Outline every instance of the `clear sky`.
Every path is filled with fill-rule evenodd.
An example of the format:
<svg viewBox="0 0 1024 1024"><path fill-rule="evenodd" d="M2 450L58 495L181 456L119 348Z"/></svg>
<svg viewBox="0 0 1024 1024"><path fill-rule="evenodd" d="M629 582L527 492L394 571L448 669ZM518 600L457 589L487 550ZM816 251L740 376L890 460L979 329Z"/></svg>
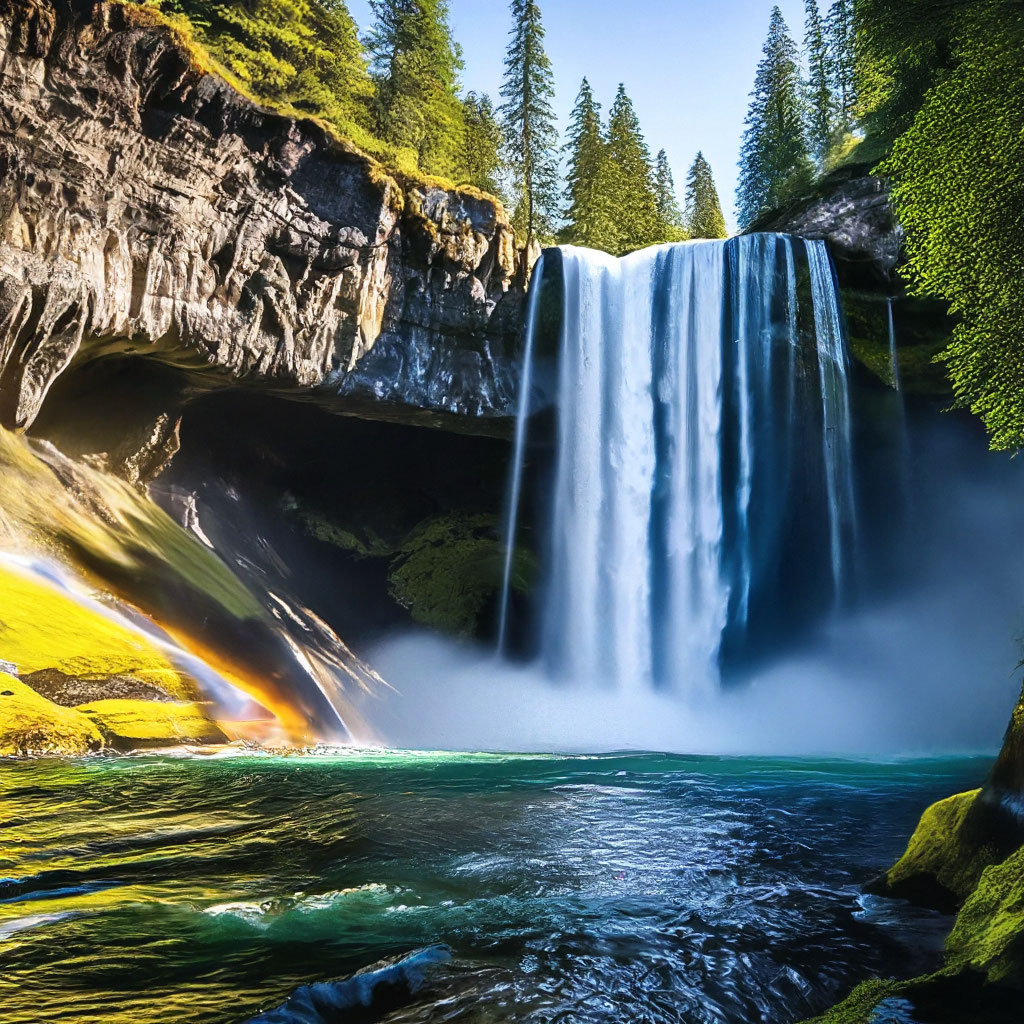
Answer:
<svg viewBox="0 0 1024 1024"><path fill-rule="evenodd" d="M547 34L546 48L554 67L559 128L564 129L582 78L586 74L606 112L619 82L624 82L638 112L652 154L666 148L681 196L686 173L698 148L703 151L713 168L727 219L734 225L733 207L739 148L748 100L774 0L540 0ZM490 93L496 102L501 83L503 58L511 23L505 0L451 0L452 33L465 50L464 89ZM777 0L794 37L802 44L804 11L803 0ZM368 0L348 0L348 7L362 29L371 23Z"/></svg>

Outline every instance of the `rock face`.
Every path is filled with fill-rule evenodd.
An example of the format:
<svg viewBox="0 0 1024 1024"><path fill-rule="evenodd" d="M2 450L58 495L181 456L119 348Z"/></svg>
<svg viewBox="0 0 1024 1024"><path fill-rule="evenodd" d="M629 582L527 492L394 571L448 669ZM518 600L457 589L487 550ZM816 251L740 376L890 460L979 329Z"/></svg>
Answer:
<svg viewBox="0 0 1024 1024"><path fill-rule="evenodd" d="M200 389L239 384L314 399L341 413L383 409L408 418L448 413L497 418L511 411L520 306L514 238L501 204L480 194L397 180L317 125L262 109L198 66L181 40L140 8L85 0L0 0L0 402L0 424L14 429L32 426L52 385L64 373L111 354L143 356L183 369Z"/></svg>
<svg viewBox="0 0 1024 1024"><path fill-rule="evenodd" d="M819 182L811 195L794 201L782 209L766 216L754 224L751 230L788 232L812 239L827 241L844 284L884 283L891 279L901 259L904 234L892 211L887 180L871 173L870 164L856 164L833 171Z"/></svg>
<svg viewBox="0 0 1024 1024"><path fill-rule="evenodd" d="M843 166L823 177L808 194L761 218L751 227L752 231L779 231L827 241L835 265L845 314L850 352L856 360L883 383L895 386L890 333L898 351L897 365L903 391L948 399L952 393L943 366L932 361L949 343L952 324L944 304L908 295L900 270L905 258L903 230L892 209L888 180L872 173L877 157Z"/></svg>

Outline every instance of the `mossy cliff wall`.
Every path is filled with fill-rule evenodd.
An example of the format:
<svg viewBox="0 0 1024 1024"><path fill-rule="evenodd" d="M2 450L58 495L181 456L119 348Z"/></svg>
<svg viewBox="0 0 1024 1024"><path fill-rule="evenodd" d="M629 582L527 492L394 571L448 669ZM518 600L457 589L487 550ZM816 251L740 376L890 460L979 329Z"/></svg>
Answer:
<svg viewBox="0 0 1024 1024"><path fill-rule="evenodd" d="M122 750L224 740L223 732L210 720L207 708L196 702L197 692L194 683L180 672L154 642L105 614L75 600L68 593L12 568L0 567L0 756L31 755L83 755L109 746ZM109 699L95 700L98 693Z"/></svg>

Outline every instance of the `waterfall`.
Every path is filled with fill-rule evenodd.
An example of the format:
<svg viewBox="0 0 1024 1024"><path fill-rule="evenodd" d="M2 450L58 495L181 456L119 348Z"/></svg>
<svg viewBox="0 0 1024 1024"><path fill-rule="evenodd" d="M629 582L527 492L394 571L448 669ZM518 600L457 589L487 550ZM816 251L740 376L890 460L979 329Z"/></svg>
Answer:
<svg viewBox="0 0 1024 1024"><path fill-rule="evenodd" d="M902 385L894 317L893 300L891 296L887 299L888 319L888 335L891 375L893 388L898 392L902 392Z"/></svg>
<svg viewBox="0 0 1024 1024"><path fill-rule="evenodd" d="M849 588L856 527L849 390L841 311L826 245L775 234L655 247L620 259L570 246L561 250L564 297L548 560L541 643L544 659L552 675L625 687L662 686L696 694L718 683L723 666L758 655L778 636L831 609ZM513 528L522 468L514 469L510 521Z"/></svg>
<svg viewBox="0 0 1024 1024"><path fill-rule="evenodd" d="M529 293L518 398L516 426L511 475L504 526L505 555L499 609L497 652L500 656L504 652L507 636L509 604L511 594L519 514L527 437L527 426L531 409L534 364L533 353L538 324L541 287L544 269L544 261L542 255L533 268Z"/></svg>

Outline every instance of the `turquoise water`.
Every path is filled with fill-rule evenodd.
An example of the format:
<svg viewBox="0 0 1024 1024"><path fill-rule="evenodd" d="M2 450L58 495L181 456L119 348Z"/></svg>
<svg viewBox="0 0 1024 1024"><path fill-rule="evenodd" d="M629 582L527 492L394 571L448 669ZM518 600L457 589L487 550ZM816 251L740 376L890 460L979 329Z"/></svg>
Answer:
<svg viewBox="0 0 1024 1024"><path fill-rule="evenodd" d="M572 757L344 752L325 756L182 759L160 757L12 762L0 766L0 1020L5 1024L102 1021L109 1024L241 1022L283 1003L299 985L345 977L382 960L441 943L449 947L415 995L334 1019L405 1021L786 1022L799 1020L828 1005L866 974L917 974L934 962L948 921L860 894L860 886L898 857L922 809L933 800L981 783L989 763L980 759L879 764L629 755Z"/></svg>

